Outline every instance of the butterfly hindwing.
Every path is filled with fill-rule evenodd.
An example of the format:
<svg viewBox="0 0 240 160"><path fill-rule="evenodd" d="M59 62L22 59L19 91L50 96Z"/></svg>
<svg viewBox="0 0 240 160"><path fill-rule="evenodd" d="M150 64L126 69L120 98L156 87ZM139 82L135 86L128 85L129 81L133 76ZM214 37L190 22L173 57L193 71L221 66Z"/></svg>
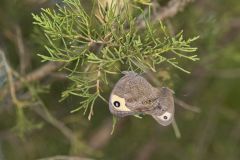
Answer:
<svg viewBox="0 0 240 160"><path fill-rule="evenodd" d="M155 120L160 124L164 126L171 124L174 118L174 114L175 110L174 106L173 91L168 88L164 87L160 89L161 96L160 99L160 104L162 108L164 108L165 111L159 114L154 114L152 115Z"/></svg>

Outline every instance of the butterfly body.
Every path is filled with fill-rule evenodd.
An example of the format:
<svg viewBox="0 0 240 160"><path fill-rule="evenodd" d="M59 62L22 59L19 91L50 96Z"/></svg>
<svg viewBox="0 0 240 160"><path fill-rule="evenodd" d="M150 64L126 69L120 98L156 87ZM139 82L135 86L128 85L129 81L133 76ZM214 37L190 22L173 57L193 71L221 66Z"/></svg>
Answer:
<svg viewBox="0 0 240 160"><path fill-rule="evenodd" d="M122 72L125 74L116 84L112 91L109 102L109 106L110 112L114 115L121 117L131 115L142 114L146 114L150 115L162 125L167 125L171 123L173 119L174 111L173 92L169 89L165 87L159 89L152 86L146 79L134 72Z"/></svg>

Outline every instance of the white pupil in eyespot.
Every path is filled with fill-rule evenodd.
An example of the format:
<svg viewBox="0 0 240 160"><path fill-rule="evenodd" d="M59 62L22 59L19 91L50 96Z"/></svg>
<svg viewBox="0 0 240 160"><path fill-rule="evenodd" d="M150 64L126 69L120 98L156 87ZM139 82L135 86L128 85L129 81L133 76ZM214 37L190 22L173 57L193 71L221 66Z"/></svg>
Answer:
<svg viewBox="0 0 240 160"><path fill-rule="evenodd" d="M171 118L172 114L169 112L165 112L163 115L159 116L158 116L161 120L166 121L167 121Z"/></svg>
<svg viewBox="0 0 240 160"><path fill-rule="evenodd" d="M113 103L115 107L120 107L120 102L116 101L113 102L115 103Z"/></svg>

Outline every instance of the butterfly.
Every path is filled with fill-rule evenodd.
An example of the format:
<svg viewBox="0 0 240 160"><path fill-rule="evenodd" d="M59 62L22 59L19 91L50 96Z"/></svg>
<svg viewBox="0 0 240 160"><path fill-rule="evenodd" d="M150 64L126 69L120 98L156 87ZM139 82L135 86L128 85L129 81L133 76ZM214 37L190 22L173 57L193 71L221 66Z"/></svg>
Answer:
<svg viewBox="0 0 240 160"><path fill-rule="evenodd" d="M138 74L132 71L128 72L127 70L123 72L124 75L116 84L113 89L110 96L109 103L109 109L112 114L118 117L126 117L124 116L143 114L150 115L160 124L164 126L171 124L174 118L174 100L173 96L174 92L170 89L166 87L158 88L153 87L147 80Z"/></svg>

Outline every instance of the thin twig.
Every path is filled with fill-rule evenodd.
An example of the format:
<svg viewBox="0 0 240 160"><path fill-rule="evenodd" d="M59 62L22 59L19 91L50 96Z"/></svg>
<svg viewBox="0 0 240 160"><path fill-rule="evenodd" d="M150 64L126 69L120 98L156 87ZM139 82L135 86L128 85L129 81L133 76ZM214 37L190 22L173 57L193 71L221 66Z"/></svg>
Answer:
<svg viewBox="0 0 240 160"><path fill-rule="evenodd" d="M49 0L25 0L25 3L29 4L27 5L32 5L33 7L31 8L40 7L44 5L49 5L48 6L49 8L51 4L52 4L52 5L56 3L56 2ZM43 6L45 7L47 6L45 6Z"/></svg>
<svg viewBox="0 0 240 160"><path fill-rule="evenodd" d="M20 107L25 106L27 105L26 102L19 102L16 96L16 91L20 89L21 88L23 84L22 82L26 83L34 81L40 80L50 74L54 71L58 69L62 66L62 63L50 62L49 62L36 70L30 73L26 76L23 78L20 77L21 80L19 81L14 82L13 78L13 74L19 77L18 73L12 70L12 69L8 64L2 50L0 50L0 52L3 56L6 65L6 69L9 81L10 90L10 94L14 103L15 104ZM4 97L8 95L9 90L4 89L1 93L0 96Z"/></svg>
<svg viewBox="0 0 240 160"><path fill-rule="evenodd" d="M181 100L176 97L174 97L174 99L175 103L185 109L193 112L200 113L201 112L200 108L199 108L195 106L190 105Z"/></svg>
<svg viewBox="0 0 240 160"><path fill-rule="evenodd" d="M17 107L19 107L23 106L21 102L17 99L16 95L16 91L13 78L13 73L6 59L5 54L3 51L3 50L0 49L0 54L2 57L4 65L6 69L8 79L9 85L10 94L13 102Z"/></svg>
<svg viewBox="0 0 240 160"><path fill-rule="evenodd" d="M27 69L30 63L30 59L29 55L30 56L26 51L25 46L23 41L22 32L19 26L18 25L15 27L16 33L16 43L18 50L19 57L20 63L20 72L21 74L25 74L26 73L26 69Z"/></svg>
<svg viewBox="0 0 240 160"><path fill-rule="evenodd" d="M99 94L100 92L100 79L101 75L100 66L97 72L97 76L96 89Z"/></svg>
<svg viewBox="0 0 240 160"><path fill-rule="evenodd" d="M168 2L167 6L163 7L160 8L158 14L156 14L153 18L152 16L152 21L161 20L168 18L170 18L174 16L179 12L183 11L183 10L187 5L189 3L193 1L194 0L172 0Z"/></svg>
<svg viewBox="0 0 240 160"><path fill-rule="evenodd" d="M45 64L39 68L25 76L26 77L22 78L28 82L32 82L35 81L40 80L51 74L53 72L59 69L63 66L63 63L59 62L49 62Z"/></svg>
<svg viewBox="0 0 240 160"><path fill-rule="evenodd" d="M94 159L80 157L74 156L69 156L57 155L59 156L55 156L46 158L37 159L40 160L92 160Z"/></svg>
<svg viewBox="0 0 240 160"><path fill-rule="evenodd" d="M52 125L56 128L61 131L66 138L70 140L71 143L77 139L76 136L73 131L66 126L65 125L65 124L55 118L47 111L45 107L44 107L40 104L37 106L30 107L33 111L46 121Z"/></svg>
<svg viewBox="0 0 240 160"><path fill-rule="evenodd" d="M177 138L181 138L181 133L179 129L175 119L174 118L172 124L175 135Z"/></svg>
<svg viewBox="0 0 240 160"><path fill-rule="evenodd" d="M151 18L151 20L152 22L159 21L169 18L173 17L174 16L179 12L183 11L183 10L187 5L188 4L194 0L170 0L166 6L162 7L159 6L158 4L159 3L154 3L154 7L156 5L158 5L155 9L158 8L157 11L154 11L154 13ZM144 19L143 21L142 19L139 23L138 27L141 29L141 28L145 28L146 23L145 25Z"/></svg>

